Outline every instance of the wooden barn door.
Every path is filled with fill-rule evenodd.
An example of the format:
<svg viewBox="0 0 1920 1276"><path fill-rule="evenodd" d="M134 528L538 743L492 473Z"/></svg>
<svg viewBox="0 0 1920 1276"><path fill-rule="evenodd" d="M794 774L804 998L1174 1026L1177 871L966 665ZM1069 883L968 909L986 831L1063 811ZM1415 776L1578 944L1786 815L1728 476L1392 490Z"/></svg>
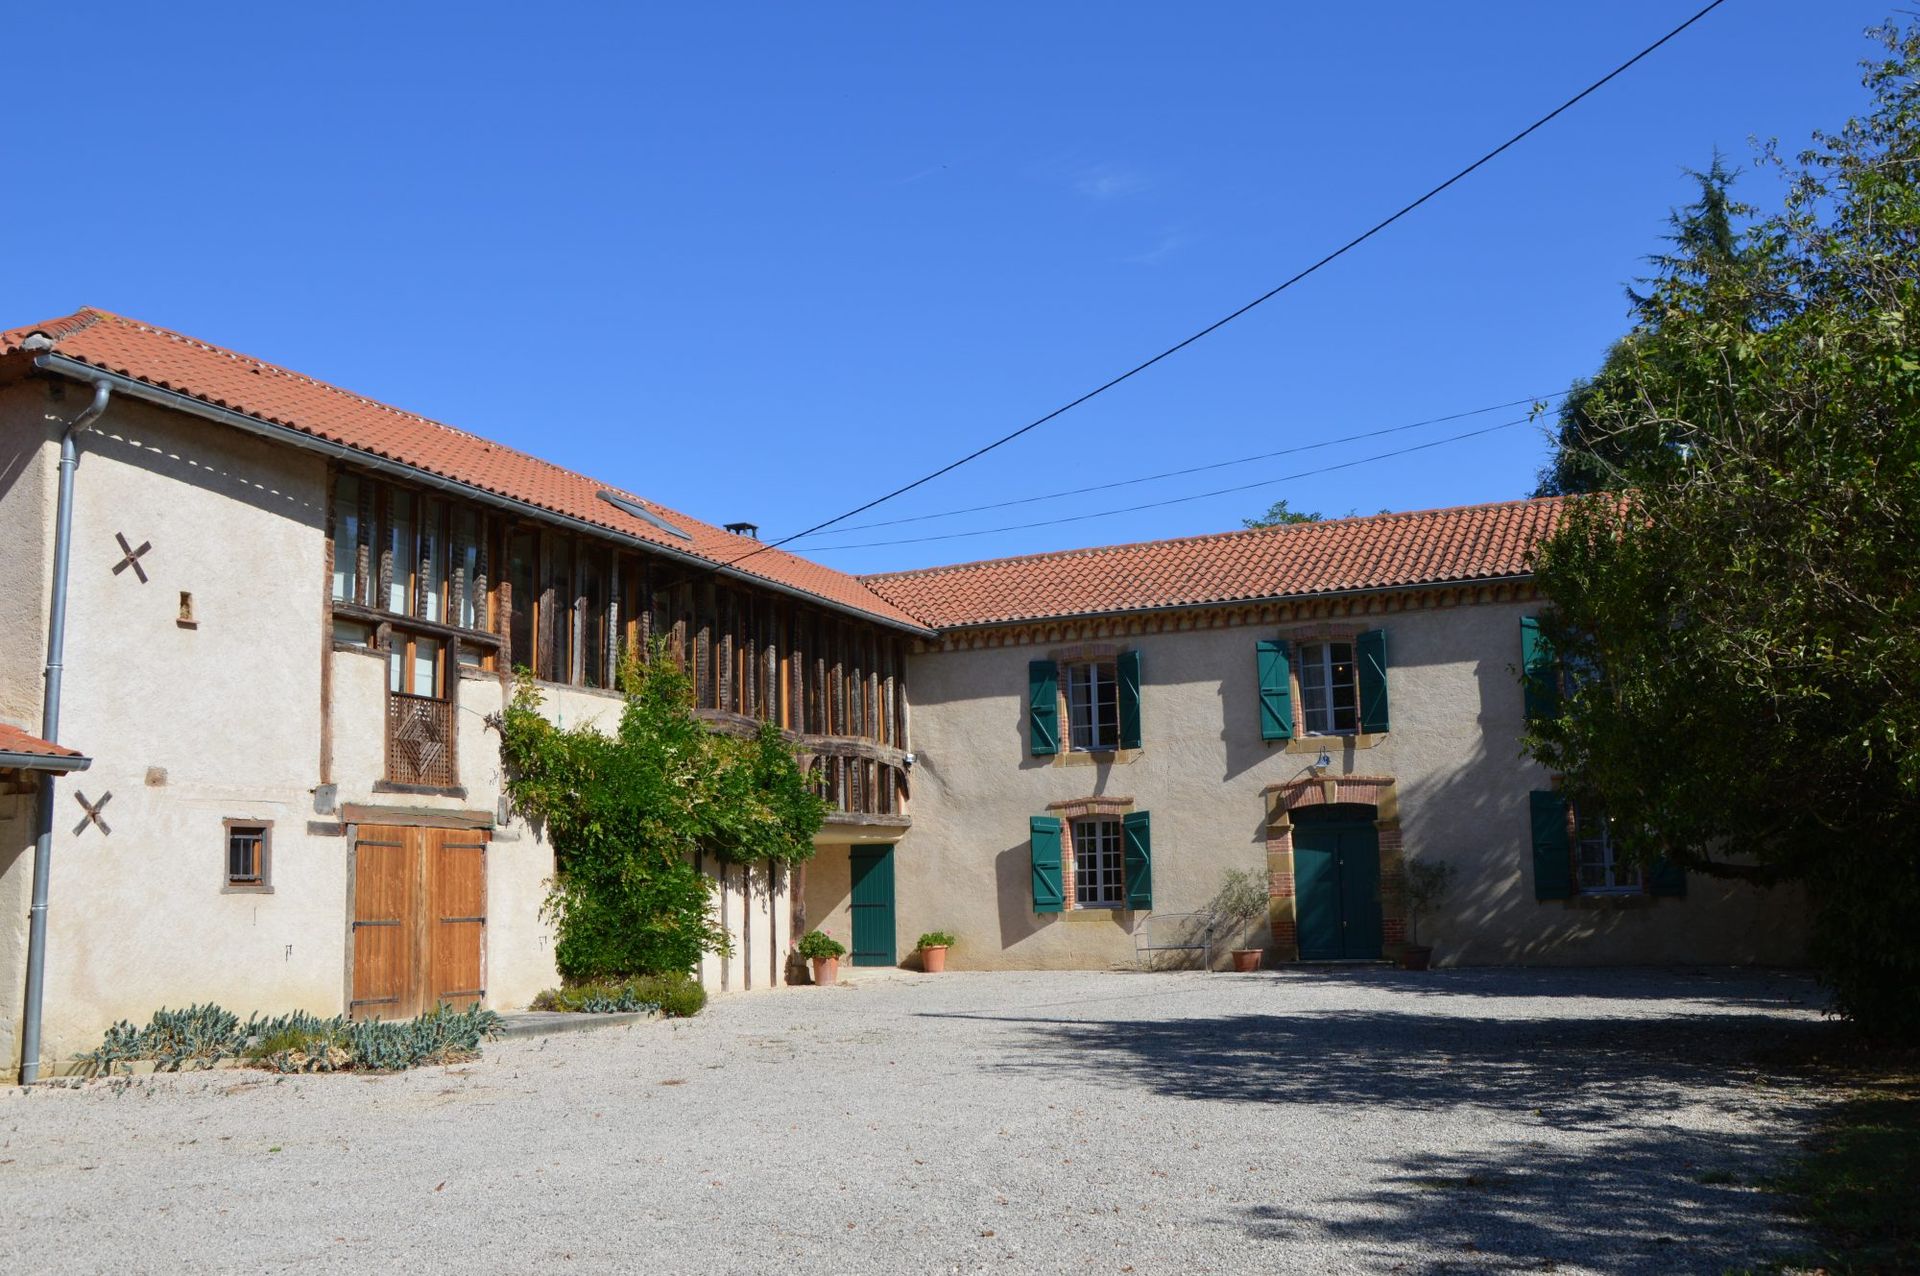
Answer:
<svg viewBox="0 0 1920 1276"><path fill-rule="evenodd" d="M361 825L354 845L350 1015L356 1018L409 1018L446 1003L460 1009L485 1000L485 831L382 825Z"/></svg>

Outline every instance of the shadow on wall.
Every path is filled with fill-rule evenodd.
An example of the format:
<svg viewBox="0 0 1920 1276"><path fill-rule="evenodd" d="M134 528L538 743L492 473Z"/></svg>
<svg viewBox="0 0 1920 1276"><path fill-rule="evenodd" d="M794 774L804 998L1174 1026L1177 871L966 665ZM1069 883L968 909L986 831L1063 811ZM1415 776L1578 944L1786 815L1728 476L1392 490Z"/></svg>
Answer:
<svg viewBox="0 0 1920 1276"><path fill-rule="evenodd" d="M1391 1245L1396 1253L1415 1252L1434 1264L1421 1270L1455 1270L1450 1259L1474 1270L1551 1270L1560 1262L1583 1271L1721 1273L1803 1249L1802 1239L1750 1185L1772 1172L1801 1131L1804 1120L1771 1129L1765 1136L1704 1133L1667 1128L1631 1131L1570 1146L1547 1147L1538 1142L1508 1143L1489 1153L1383 1158L1368 1190L1327 1202L1325 1216L1277 1204L1252 1206L1242 1224L1257 1240L1334 1242L1350 1253Z"/></svg>
<svg viewBox="0 0 1920 1276"><path fill-rule="evenodd" d="M1547 773L1522 753L1517 737L1518 690L1509 665L1489 658L1476 667L1482 701L1481 721L1495 724L1492 736L1476 731L1457 736L1458 764L1401 782L1398 806L1410 858L1450 861L1457 871L1451 890L1434 917L1422 919L1418 942L1433 946L1440 963L1585 964L1614 961L1798 965L1804 962L1804 913L1792 888L1770 890L1689 873L1684 899L1638 895L1572 903L1534 898L1530 791L1551 785ZM1512 749L1509 757L1489 752L1490 739L1495 749Z"/></svg>
<svg viewBox="0 0 1920 1276"><path fill-rule="evenodd" d="M1005 950L1054 923L1059 914L1038 914L1033 911L1032 858L1029 842L1023 841L995 855L995 880L1001 948Z"/></svg>

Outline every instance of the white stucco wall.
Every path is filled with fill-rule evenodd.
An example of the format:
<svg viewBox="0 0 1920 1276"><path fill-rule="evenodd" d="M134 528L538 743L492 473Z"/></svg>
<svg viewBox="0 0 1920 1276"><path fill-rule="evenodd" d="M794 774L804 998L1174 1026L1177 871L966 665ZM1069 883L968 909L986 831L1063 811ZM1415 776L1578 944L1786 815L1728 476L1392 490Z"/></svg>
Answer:
<svg viewBox="0 0 1920 1276"><path fill-rule="evenodd" d="M1027 754L1027 662L1071 641L915 655L909 665L915 724L912 825L895 856L900 942L935 928L959 934L949 959L957 967L1098 967L1132 960L1132 912L1090 909L1043 916L1032 911L1028 820L1056 800L1123 795L1153 816L1154 908L1163 912L1201 909L1213 898L1225 868L1266 868L1266 785L1306 776L1315 757L1260 740L1254 643L1287 628L1247 626L1157 633L1105 640L1143 653L1143 750L1128 763L1067 766ZM1330 738L1331 775L1383 775L1395 779L1405 854L1451 860L1460 874L1448 905L1421 933L1442 961L1464 963L1800 962L1805 923L1797 891L1762 892L1691 875L1687 897L1598 910L1533 899L1528 792L1550 786L1543 770L1521 756L1522 698L1513 670L1519 659L1519 618L1538 606L1490 603L1356 617L1340 621L1388 631L1392 730L1373 748L1357 749Z"/></svg>

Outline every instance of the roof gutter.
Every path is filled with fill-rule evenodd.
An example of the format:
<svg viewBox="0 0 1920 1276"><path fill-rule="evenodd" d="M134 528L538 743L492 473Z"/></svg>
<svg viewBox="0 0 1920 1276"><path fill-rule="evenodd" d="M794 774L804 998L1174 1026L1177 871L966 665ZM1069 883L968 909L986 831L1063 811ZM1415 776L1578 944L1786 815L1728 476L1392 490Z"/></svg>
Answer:
<svg viewBox="0 0 1920 1276"><path fill-rule="evenodd" d="M364 467L581 533L611 540L642 551L846 615L923 637L932 636L935 630L906 622L893 620L755 574L734 570L699 556L493 492L349 446L316 437L289 426L280 425L116 373L102 371L85 362L55 353L44 353L33 359L37 369L82 381L108 383L121 394Z"/></svg>
<svg viewBox="0 0 1920 1276"><path fill-rule="evenodd" d="M1525 572L1504 575L1418 583L1406 585L1301 592L1241 598L1220 599L1142 608L1045 614L939 626L937 632L942 635L1031 624L1104 618L1120 618L1157 615L1219 607L1257 606L1276 603L1389 594L1400 594L1456 587L1518 583L1532 580L1535 573Z"/></svg>
<svg viewBox="0 0 1920 1276"><path fill-rule="evenodd" d="M49 744L58 744L64 668L64 650L78 436L93 426L108 405L112 389L105 378L93 377L94 399L66 428L60 441L53 570L41 738ZM23 1085L35 1084L39 1077L47 926L56 776L43 757L36 769L42 771L30 906L25 996L22 1015L20 1080Z"/></svg>
<svg viewBox="0 0 1920 1276"><path fill-rule="evenodd" d="M0 750L0 769L47 772L58 774L87 770L91 763L91 758L68 755L53 755L37 753L23 753Z"/></svg>

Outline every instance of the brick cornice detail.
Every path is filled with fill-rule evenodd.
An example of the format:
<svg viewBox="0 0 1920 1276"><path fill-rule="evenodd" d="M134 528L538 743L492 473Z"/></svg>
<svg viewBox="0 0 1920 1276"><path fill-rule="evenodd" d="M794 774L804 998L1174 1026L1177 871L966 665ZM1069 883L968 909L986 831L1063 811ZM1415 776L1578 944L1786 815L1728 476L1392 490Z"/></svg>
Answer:
<svg viewBox="0 0 1920 1276"><path fill-rule="evenodd" d="M1450 608L1463 605L1529 602L1540 596L1531 580L1443 586L1369 594L1312 596L1293 600L1207 605L1137 613L1097 615L1018 622L946 631L937 639L917 641L915 651L957 651L1018 646L1054 646L1123 640L1139 636L1204 630L1359 621L1399 612Z"/></svg>
<svg viewBox="0 0 1920 1276"><path fill-rule="evenodd" d="M1102 814L1123 814L1131 812L1135 806L1132 797L1094 796L1049 803L1047 809L1051 813L1063 818L1078 818Z"/></svg>

